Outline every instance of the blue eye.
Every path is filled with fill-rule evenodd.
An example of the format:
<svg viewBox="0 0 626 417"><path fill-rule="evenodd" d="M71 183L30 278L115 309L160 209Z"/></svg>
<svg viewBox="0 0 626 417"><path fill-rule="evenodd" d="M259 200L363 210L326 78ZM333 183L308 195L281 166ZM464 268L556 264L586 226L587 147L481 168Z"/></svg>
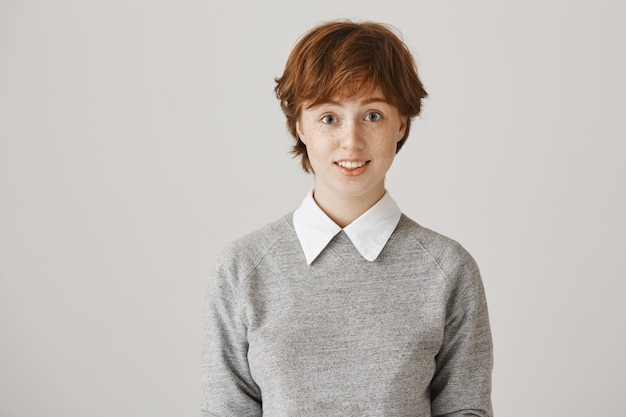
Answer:
<svg viewBox="0 0 626 417"><path fill-rule="evenodd" d="M376 112L369 112L365 117L366 120L372 122L380 120L382 117L382 115L380 113Z"/></svg>
<svg viewBox="0 0 626 417"><path fill-rule="evenodd" d="M337 121L336 117L332 115L326 115L322 117L321 121L325 124L331 124Z"/></svg>

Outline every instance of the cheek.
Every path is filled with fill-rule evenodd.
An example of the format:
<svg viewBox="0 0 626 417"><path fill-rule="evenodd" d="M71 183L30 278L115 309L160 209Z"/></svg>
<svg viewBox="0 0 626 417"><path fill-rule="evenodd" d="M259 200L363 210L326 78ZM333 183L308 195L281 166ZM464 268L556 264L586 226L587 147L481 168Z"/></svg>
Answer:
<svg viewBox="0 0 626 417"><path fill-rule="evenodd" d="M312 126L303 124L300 131L305 137L300 139L305 143L309 157L310 158L320 158L330 154L337 141L335 137L325 129L322 127Z"/></svg>
<svg viewBox="0 0 626 417"><path fill-rule="evenodd" d="M394 135L386 135L385 139L380 141L378 145L378 149L381 154L387 157L394 157L396 153L397 147L397 143L396 139Z"/></svg>
<svg viewBox="0 0 626 417"><path fill-rule="evenodd" d="M329 154L329 151L322 146L319 142L314 140L309 142L307 146L307 153L310 160L314 163L324 160Z"/></svg>
<svg viewBox="0 0 626 417"><path fill-rule="evenodd" d="M301 141L308 146L312 144L312 143L318 135L318 133L314 125L304 118L300 118L302 119L296 124L296 130Z"/></svg>

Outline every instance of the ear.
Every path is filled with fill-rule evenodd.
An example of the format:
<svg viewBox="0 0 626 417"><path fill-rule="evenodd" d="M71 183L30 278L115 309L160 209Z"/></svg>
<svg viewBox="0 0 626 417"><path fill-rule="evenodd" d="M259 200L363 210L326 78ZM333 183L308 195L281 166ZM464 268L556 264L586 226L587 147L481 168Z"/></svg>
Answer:
<svg viewBox="0 0 626 417"><path fill-rule="evenodd" d="M300 119L296 120L296 132L298 136L298 139L304 143L306 146L306 140L301 128Z"/></svg>
<svg viewBox="0 0 626 417"><path fill-rule="evenodd" d="M398 135L397 142L401 141L404 136L406 131L408 117L401 116L401 121L399 130Z"/></svg>

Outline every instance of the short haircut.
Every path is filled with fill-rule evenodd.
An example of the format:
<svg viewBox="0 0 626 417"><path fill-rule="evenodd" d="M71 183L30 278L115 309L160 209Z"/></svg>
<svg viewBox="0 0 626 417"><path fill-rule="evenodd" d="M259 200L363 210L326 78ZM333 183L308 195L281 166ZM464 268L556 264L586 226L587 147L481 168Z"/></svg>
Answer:
<svg viewBox="0 0 626 417"><path fill-rule="evenodd" d="M293 157L301 157L301 165L305 172L312 172L305 145L298 137L296 126L303 104L315 105L330 101L338 96L349 97L363 91L373 91L379 87L387 101L398 109L400 114L408 119L403 138L397 144L396 153L400 150L408 137L412 118L420 114L422 103L427 94L417 73L416 65L408 48L388 25L370 22L332 21L315 27L307 33L297 42L288 59L282 76L276 79L275 92L287 120L287 127L296 142L292 149Z"/></svg>

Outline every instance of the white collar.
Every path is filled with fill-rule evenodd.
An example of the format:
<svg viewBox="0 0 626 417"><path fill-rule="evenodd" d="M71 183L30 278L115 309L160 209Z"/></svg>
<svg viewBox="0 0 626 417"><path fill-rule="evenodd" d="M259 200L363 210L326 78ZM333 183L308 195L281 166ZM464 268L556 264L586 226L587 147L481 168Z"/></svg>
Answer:
<svg viewBox="0 0 626 417"><path fill-rule="evenodd" d="M362 256L369 261L373 261L377 258L395 229L401 217L401 211L387 191L382 198L366 212L343 229L353 244ZM293 213L293 224L308 264L310 265L325 248L335 235L340 232L342 228L327 216L317 204L313 197L313 189L307 194L300 207Z"/></svg>

